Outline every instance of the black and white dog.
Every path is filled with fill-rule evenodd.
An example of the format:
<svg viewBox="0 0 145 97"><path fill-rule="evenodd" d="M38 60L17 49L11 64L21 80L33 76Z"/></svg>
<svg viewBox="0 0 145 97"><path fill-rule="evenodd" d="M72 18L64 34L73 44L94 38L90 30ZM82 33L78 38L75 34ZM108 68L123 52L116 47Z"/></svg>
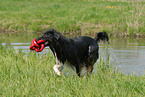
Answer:
<svg viewBox="0 0 145 97"><path fill-rule="evenodd" d="M74 38L68 38L64 37L61 33L58 32L53 29L50 29L43 33L41 37L36 38L36 41L41 40L45 40L44 47L49 46L57 60L59 61L55 63L57 64L53 67L53 68L57 75L60 75L65 63L68 64L69 64L73 67L75 67L76 72L79 77L81 75L81 71L82 67L86 67L87 71L87 75L88 74L93 71L93 66L99 57L99 51L98 53L99 47L97 42L99 42L101 40L105 41L109 43L109 39L107 33L105 32L99 32L93 40L91 37L83 36L78 37Z"/></svg>

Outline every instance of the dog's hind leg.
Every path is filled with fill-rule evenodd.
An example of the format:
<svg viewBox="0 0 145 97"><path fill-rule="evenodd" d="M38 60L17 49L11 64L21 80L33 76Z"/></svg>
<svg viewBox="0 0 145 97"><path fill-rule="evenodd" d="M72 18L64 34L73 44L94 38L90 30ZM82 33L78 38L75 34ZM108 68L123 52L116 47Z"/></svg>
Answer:
<svg viewBox="0 0 145 97"><path fill-rule="evenodd" d="M88 57L86 64L88 65L86 65L87 71L87 76L90 72L91 74L93 70L93 67L99 56L98 49L98 48L93 46L89 46Z"/></svg>
<svg viewBox="0 0 145 97"><path fill-rule="evenodd" d="M91 74L93 70L93 66L89 66L87 69L87 74L88 76L90 72Z"/></svg>

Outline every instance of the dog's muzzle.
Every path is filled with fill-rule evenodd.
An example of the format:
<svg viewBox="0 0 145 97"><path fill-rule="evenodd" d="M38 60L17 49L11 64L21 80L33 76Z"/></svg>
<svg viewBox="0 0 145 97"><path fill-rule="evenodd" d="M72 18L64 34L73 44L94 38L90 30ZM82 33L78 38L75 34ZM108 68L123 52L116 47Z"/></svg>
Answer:
<svg viewBox="0 0 145 97"><path fill-rule="evenodd" d="M41 52L44 48L44 46L45 40L40 40L36 41L36 37L35 39L33 39L31 43L30 50L34 50L38 52Z"/></svg>

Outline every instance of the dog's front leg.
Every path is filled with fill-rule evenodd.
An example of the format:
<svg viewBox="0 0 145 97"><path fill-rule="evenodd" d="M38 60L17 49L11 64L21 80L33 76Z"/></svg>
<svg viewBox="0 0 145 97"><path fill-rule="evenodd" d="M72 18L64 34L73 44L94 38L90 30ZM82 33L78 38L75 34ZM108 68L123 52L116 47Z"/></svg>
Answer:
<svg viewBox="0 0 145 97"><path fill-rule="evenodd" d="M54 65L53 70L54 68L55 73L60 76L61 74L61 72L64 67L64 65L62 63L58 65Z"/></svg>
<svg viewBox="0 0 145 97"><path fill-rule="evenodd" d="M56 66L55 64L53 68L55 72L55 73L60 76L61 72L64 67L64 65L60 62L58 60L57 55L54 51L54 54L56 58Z"/></svg>

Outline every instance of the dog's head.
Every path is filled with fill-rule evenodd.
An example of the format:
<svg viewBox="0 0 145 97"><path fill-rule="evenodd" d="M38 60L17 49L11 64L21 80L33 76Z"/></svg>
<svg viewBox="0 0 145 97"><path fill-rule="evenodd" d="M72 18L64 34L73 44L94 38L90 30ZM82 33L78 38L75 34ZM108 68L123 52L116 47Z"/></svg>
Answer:
<svg viewBox="0 0 145 97"><path fill-rule="evenodd" d="M53 44L59 40L60 35L61 34L57 32L57 31L53 29L49 29L43 33L41 37L36 38L36 41L43 40L45 41L44 46L44 47L49 46Z"/></svg>
<svg viewBox="0 0 145 97"><path fill-rule="evenodd" d="M53 47L56 43L57 44L58 41L60 36L61 36L61 34L57 32L53 29L50 29L46 31L41 35L43 36L33 39L30 47L30 50L34 50L38 52L40 52L45 48L43 47L49 46Z"/></svg>

